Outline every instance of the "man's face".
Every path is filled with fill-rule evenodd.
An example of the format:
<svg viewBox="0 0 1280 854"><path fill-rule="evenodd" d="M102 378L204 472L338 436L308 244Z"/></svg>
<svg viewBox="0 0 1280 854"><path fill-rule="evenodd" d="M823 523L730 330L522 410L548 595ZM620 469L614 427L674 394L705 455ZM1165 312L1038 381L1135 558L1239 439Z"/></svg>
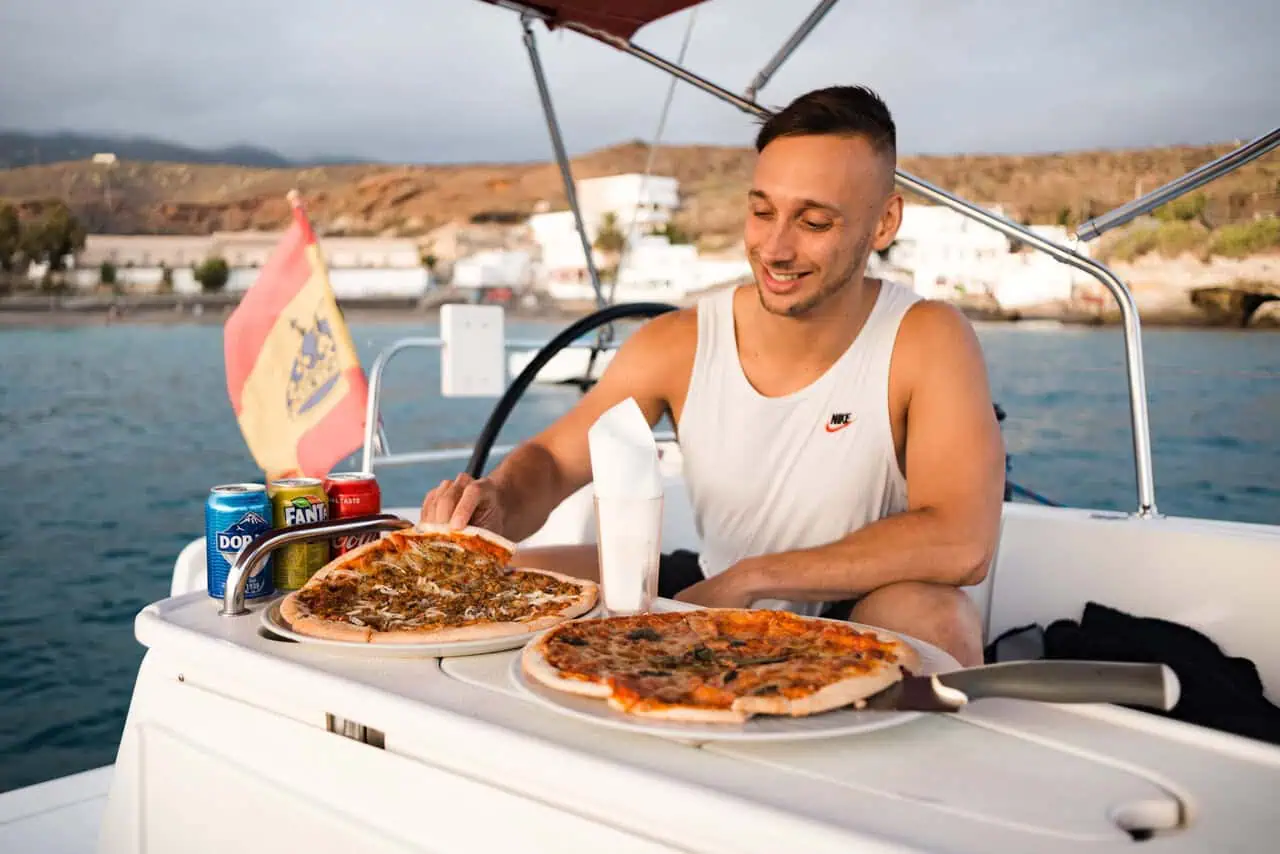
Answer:
<svg viewBox="0 0 1280 854"><path fill-rule="evenodd" d="M900 199L893 191L891 167L862 137L816 136L779 137L768 144L757 159L748 200L749 208L745 230L745 246L763 308L777 315L800 317L813 313L861 275L871 250L887 248L896 232Z"/></svg>

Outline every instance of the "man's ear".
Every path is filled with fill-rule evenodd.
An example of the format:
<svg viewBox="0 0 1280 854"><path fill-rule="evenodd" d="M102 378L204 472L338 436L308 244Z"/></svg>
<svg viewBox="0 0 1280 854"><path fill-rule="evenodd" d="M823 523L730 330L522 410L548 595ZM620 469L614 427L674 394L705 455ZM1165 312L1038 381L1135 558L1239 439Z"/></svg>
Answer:
<svg viewBox="0 0 1280 854"><path fill-rule="evenodd" d="M903 196L897 192L892 192L885 203L873 239L873 248L877 251L882 251L888 248L894 241L901 224L904 204Z"/></svg>

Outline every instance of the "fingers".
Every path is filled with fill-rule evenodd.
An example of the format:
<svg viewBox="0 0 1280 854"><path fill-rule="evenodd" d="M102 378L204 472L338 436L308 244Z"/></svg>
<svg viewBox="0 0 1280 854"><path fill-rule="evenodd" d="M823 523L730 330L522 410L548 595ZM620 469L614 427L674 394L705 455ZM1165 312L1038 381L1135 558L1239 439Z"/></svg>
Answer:
<svg viewBox="0 0 1280 854"><path fill-rule="evenodd" d="M484 493L482 487L474 481L465 485L449 519L450 526L456 529L466 526L480 503Z"/></svg>
<svg viewBox="0 0 1280 854"><path fill-rule="evenodd" d="M459 506L469 488L473 493L478 491L471 476L464 473L451 480L444 480L425 496L420 516L420 522L440 524L449 523L454 527L461 527L465 525L474 511L478 502L478 495L471 499L469 505ZM455 523L455 519L462 520Z"/></svg>

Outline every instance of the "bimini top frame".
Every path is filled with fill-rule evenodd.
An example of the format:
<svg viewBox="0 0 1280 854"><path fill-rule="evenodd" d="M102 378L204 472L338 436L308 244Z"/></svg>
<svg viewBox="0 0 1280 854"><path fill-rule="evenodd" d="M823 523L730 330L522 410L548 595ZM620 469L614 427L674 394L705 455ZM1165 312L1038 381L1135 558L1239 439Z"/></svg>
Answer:
<svg viewBox="0 0 1280 854"><path fill-rule="evenodd" d="M746 96L739 96L629 41L643 25L698 4L704 0L542 0L533 4L514 0L482 0L520 13L524 35L566 190L591 265L591 254L576 202L571 174L529 25L532 19L542 20L549 28L562 28L574 31L636 57L753 116L766 119L773 113L754 101L754 96L833 6L836 0L822 0L747 88ZM907 190L987 226L1092 276L1110 291L1119 305L1123 327L1139 517L1157 516L1149 418L1139 314L1132 294L1122 281L1104 265L899 169L896 173L897 183ZM1076 237L1086 240L1246 163L1280 143L1280 129L1168 185L1082 226ZM589 267L599 300L601 294L593 265Z"/></svg>

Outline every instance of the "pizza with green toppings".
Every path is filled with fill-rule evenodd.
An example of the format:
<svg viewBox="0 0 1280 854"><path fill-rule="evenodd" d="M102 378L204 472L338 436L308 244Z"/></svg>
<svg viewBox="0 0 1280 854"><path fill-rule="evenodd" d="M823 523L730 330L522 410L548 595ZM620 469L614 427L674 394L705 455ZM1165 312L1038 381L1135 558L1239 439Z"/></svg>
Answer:
<svg viewBox="0 0 1280 854"><path fill-rule="evenodd" d="M316 572L306 584L281 600L280 614L294 632L324 639L372 643L437 643L476 640L521 635L549 628L590 611L597 604L597 583L544 570L510 568L514 544L488 530L472 527L454 530L442 525L421 524L414 529L390 533L337 558Z"/></svg>

